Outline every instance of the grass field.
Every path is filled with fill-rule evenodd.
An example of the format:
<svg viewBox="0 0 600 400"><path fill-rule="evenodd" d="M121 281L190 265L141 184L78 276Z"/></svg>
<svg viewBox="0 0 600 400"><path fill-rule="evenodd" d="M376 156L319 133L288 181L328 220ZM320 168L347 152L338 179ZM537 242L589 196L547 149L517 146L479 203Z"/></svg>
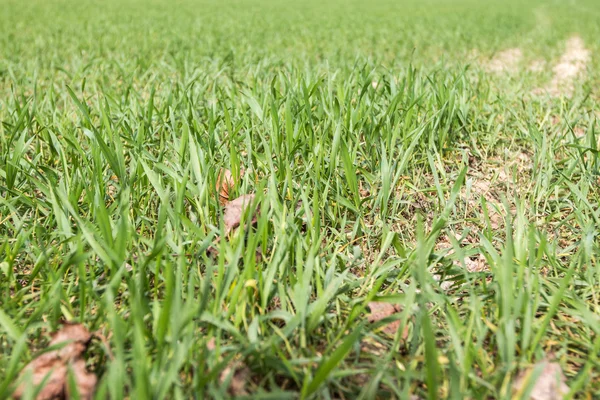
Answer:
<svg viewBox="0 0 600 400"><path fill-rule="evenodd" d="M214 398L415 398L487 399L528 398L541 371L535 364L546 359L560 365L571 398L596 399L600 390L599 140L600 136L600 4L595 0L376 0L372 1L168 0L0 0L0 398L11 397L23 367L48 345L48 335L67 321L78 321L105 339L93 340L84 356L88 369L98 377L95 398L165 399ZM249 207L238 229L227 232L219 175L232 171L228 199L254 193L255 225ZM529 384L513 384L528 370ZM35 397L35 385L29 385L24 397Z"/></svg>

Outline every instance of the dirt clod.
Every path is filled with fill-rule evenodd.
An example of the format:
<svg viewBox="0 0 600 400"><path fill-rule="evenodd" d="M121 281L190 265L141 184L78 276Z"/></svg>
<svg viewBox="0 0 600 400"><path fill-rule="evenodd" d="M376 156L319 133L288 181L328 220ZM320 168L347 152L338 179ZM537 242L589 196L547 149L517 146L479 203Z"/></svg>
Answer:
<svg viewBox="0 0 600 400"><path fill-rule="evenodd" d="M524 389L532 375L533 370L537 367L543 365L543 370L533 385L529 398L533 400L558 400L563 399L565 395L569 392L569 388L566 384L566 379L559 364L545 360L537 364L533 367L525 371L521 372L514 382L513 388L515 392L520 392Z"/></svg>
<svg viewBox="0 0 600 400"><path fill-rule="evenodd" d="M91 340L92 335L83 325L67 323L58 331L51 336L49 346L61 346L55 350L41 354L30 362L22 371L20 377L20 383L13 395L16 399L20 399L29 385L37 386L46 381L44 386L36 398L38 400L70 398L68 383L69 369L72 371L79 394L82 399L92 399L97 381L96 375L87 371L85 361L82 357Z"/></svg>
<svg viewBox="0 0 600 400"><path fill-rule="evenodd" d="M244 365L239 361L234 361L223 370L220 375L219 380L222 385L227 384L228 379L230 379L228 388L227 390L230 395L235 397L248 395L246 388L246 383L250 375L250 369Z"/></svg>
<svg viewBox="0 0 600 400"><path fill-rule="evenodd" d="M367 318L369 322L374 323L384 319L393 315L401 311L401 306L383 302L369 302L368 306L370 310L370 313ZM387 324L382 328L383 332L389 335L395 335L400 326L401 321L397 320ZM405 340L408 334L407 327L406 326L403 333L403 337Z"/></svg>
<svg viewBox="0 0 600 400"><path fill-rule="evenodd" d="M252 205L255 195L250 194L241 196L236 199L229 202L225 205L224 221L227 234L233 230L239 226L245 210ZM256 223L256 217L257 216L253 215L252 223Z"/></svg>

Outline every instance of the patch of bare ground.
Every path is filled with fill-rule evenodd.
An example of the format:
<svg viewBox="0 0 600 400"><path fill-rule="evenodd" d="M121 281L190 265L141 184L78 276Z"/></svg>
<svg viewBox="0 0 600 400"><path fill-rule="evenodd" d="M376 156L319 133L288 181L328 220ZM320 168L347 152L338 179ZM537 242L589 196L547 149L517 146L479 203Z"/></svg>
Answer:
<svg viewBox="0 0 600 400"><path fill-rule="evenodd" d="M458 243L460 247L467 249L480 247L480 236L484 230L491 229L495 237L500 239L504 236L505 218L509 215L514 216L516 212L516 204L510 199L521 198L528 189L531 173L531 155L520 150L502 158L493 156L482 158L471 156L469 160L469 170L465 186L461 190L457 205L457 212L463 220L448 229L445 234L441 235L435 249L451 257L454 253L453 241ZM458 268L464 268L469 272L481 272L489 270L486 258L483 254L477 252L462 259L455 259L452 264ZM441 283L440 287L444 290L450 289L455 282L449 280ZM508 211L503 202L504 197L508 202ZM433 276L440 281L442 276Z"/></svg>
<svg viewBox="0 0 600 400"><path fill-rule="evenodd" d="M482 228L486 227L487 221L482 218L487 214L489 221L489 227L494 231L502 229L504 225L504 218L507 213L503 204L503 198L512 198L519 197L522 191L527 189L527 181L532 167L530 155L524 152L516 152L507 157L490 157L484 160L471 157L470 162L470 171L467 177L467 183L460 194L465 203L465 213L467 218L480 223L474 230L475 235ZM511 214L515 213L515 204L509 204ZM484 202L486 209L483 208Z"/></svg>
<svg viewBox="0 0 600 400"><path fill-rule="evenodd" d="M534 366L542 369L539 375L535 377L533 367L528 370L522 371L517 377L513 385L513 390L518 398L524 391L528 383L532 383L533 386L529 394L529 398L535 400L554 400L563 399L568 394L570 389L566 384L566 378L559 363L543 360Z"/></svg>
<svg viewBox="0 0 600 400"><path fill-rule="evenodd" d="M65 323L60 330L51 335L49 347L57 347L54 350L42 353L32 360L21 372L20 383L13 394L13 398L20 399L26 397L27 387L32 386L39 386L36 400L72 398L73 383L76 387L80 398L85 400L93 398L97 382L96 374L87 371L86 362L83 356L94 336L87 328L80 324L70 323Z"/></svg>
<svg viewBox="0 0 600 400"><path fill-rule="evenodd" d="M484 272L489 270L489 265L482 247L481 237L491 231L492 243L498 250L502 249L506 232L506 219L517 218L518 200L528 205L535 183L533 165L534 155L530 149L520 148L505 149L500 153L470 155L466 181L459 194L450 223L438 240L435 251L447 261L452 260L453 270L463 269L467 272ZM406 184L400 184L396 189L396 195L405 206L398 214L400 218L392 224L392 228L409 248L414 241L414 228L417 214L423 216L426 229L430 228L440 208L439 198L435 193L434 177L428 172L424 172ZM548 210L537 210L535 216L526 207L523 211L528 222L538 227L551 242L555 243L562 252L570 251L574 248L572 243L564 238L578 238L577 232L564 231L573 222L565 223L564 218L569 214L568 210L558 213ZM445 166L445 177L439 177L446 180L458 173L459 165L449 161ZM442 290L451 289L454 283L452 277L437 275ZM365 258L372 262L378 253L378 247L364 248L359 240ZM460 257L454 254L457 245L464 250L465 255ZM365 243L378 243L375 241L365 241ZM452 182L447 182L448 186L452 186ZM433 273L441 274L441 270Z"/></svg>
<svg viewBox="0 0 600 400"><path fill-rule="evenodd" d="M529 65L527 69L530 72L535 73L539 73L543 71L546 67L546 62L542 60L533 60Z"/></svg>
<svg viewBox="0 0 600 400"><path fill-rule="evenodd" d="M578 36L573 36L566 42L565 51L562 55L559 61L553 68L553 78L547 87L535 89L534 94L548 93L554 97L565 96L570 96L574 92L576 80L584 73L591 58L591 53L585 46L583 40Z"/></svg>
<svg viewBox="0 0 600 400"><path fill-rule="evenodd" d="M250 369L237 359L228 364L226 368L222 370L219 377L219 381L222 386L227 387L228 394L234 397L248 396L246 385L250 378L251 373Z"/></svg>
<svg viewBox="0 0 600 400"><path fill-rule="evenodd" d="M511 48L502 51L496 54L489 62L486 66L486 70L489 72L495 73L516 72L523 56L521 49L517 48Z"/></svg>
<svg viewBox="0 0 600 400"><path fill-rule="evenodd" d="M382 302L370 302L368 305L370 312L367 318L369 322L376 323L402 311L402 307L397 304L393 304ZM385 334L393 337L401 326L401 320L395 320L385 325L380 330ZM408 325L403 328L402 339L406 340L408 336Z"/></svg>
<svg viewBox="0 0 600 400"><path fill-rule="evenodd" d="M556 156L563 159L572 157L568 152L569 147L574 144L581 145L586 147L590 145L587 135L587 133L590 128L590 124L585 121L572 122L557 115L553 115L550 119L550 123L554 135L560 136L560 143L562 146L555 149ZM593 153L585 152L583 156L585 162L594 157ZM600 147L600 136L598 136L593 144L596 148Z"/></svg>

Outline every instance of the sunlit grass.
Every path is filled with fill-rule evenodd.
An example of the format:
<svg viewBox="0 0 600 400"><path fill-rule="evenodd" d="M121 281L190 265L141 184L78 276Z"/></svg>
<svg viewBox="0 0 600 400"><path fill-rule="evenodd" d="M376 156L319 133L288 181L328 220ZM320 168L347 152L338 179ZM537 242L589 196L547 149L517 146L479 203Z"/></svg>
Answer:
<svg viewBox="0 0 600 400"><path fill-rule="evenodd" d="M9 396L21 368L45 345L47 334L65 320L79 321L105 335L109 346L94 342L87 354L88 366L100 377L96 398L221 398L239 395L279 398L510 398L516 373L547 356L560 362L572 392L580 397L600 391L597 356L600 344L598 242L599 209L597 57L600 9L593 1L576 1L568 6L540 0L503 2L457 1L346 3L215 2L115 1L92 3L54 0L24 4L3 0L0 28L0 397ZM594 55L571 97L534 93L552 78L552 68L534 73L526 69L533 60L555 63L568 37L578 33ZM255 193L259 210L256 222L227 235L216 181L224 168L230 170L236 181L229 198ZM524 55L517 72L487 73L486 64L501 49L521 47ZM366 321L371 300L399 304L401 311L378 324ZM392 337L381 326L396 319L402 328Z"/></svg>

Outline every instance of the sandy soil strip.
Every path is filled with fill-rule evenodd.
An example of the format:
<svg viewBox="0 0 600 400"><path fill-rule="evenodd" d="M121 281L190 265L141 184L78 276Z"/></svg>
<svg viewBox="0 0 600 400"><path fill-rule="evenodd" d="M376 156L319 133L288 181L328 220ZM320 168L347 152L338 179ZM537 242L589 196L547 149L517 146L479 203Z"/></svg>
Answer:
<svg viewBox="0 0 600 400"><path fill-rule="evenodd" d="M543 72L546 67L546 65L545 61L541 60L533 60L529 65L527 69L530 72L534 73L538 73Z"/></svg>
<svg viewBox="0 0 600 400"><path fill-rule="evenodd" d="M518 66L521 60L523 55L521 49L517 48L510 48L502 51L495 56L487 65L486 69L490 72L496 73L509 72L515 72L518 68Z"/></svg>
<svg viewBox="0 0 600 400"><path fill-rule="evenodd" d="M546 88L541 89L537 89L533 92L537 94L546 92L554 96L571 96L575 88L575 80L584 73L591 58L591 54L589 50L585 48L583 40L578 36L572 36L566 43L565 51L558 62L553 69L553 76L552 80Z"/></svg>

